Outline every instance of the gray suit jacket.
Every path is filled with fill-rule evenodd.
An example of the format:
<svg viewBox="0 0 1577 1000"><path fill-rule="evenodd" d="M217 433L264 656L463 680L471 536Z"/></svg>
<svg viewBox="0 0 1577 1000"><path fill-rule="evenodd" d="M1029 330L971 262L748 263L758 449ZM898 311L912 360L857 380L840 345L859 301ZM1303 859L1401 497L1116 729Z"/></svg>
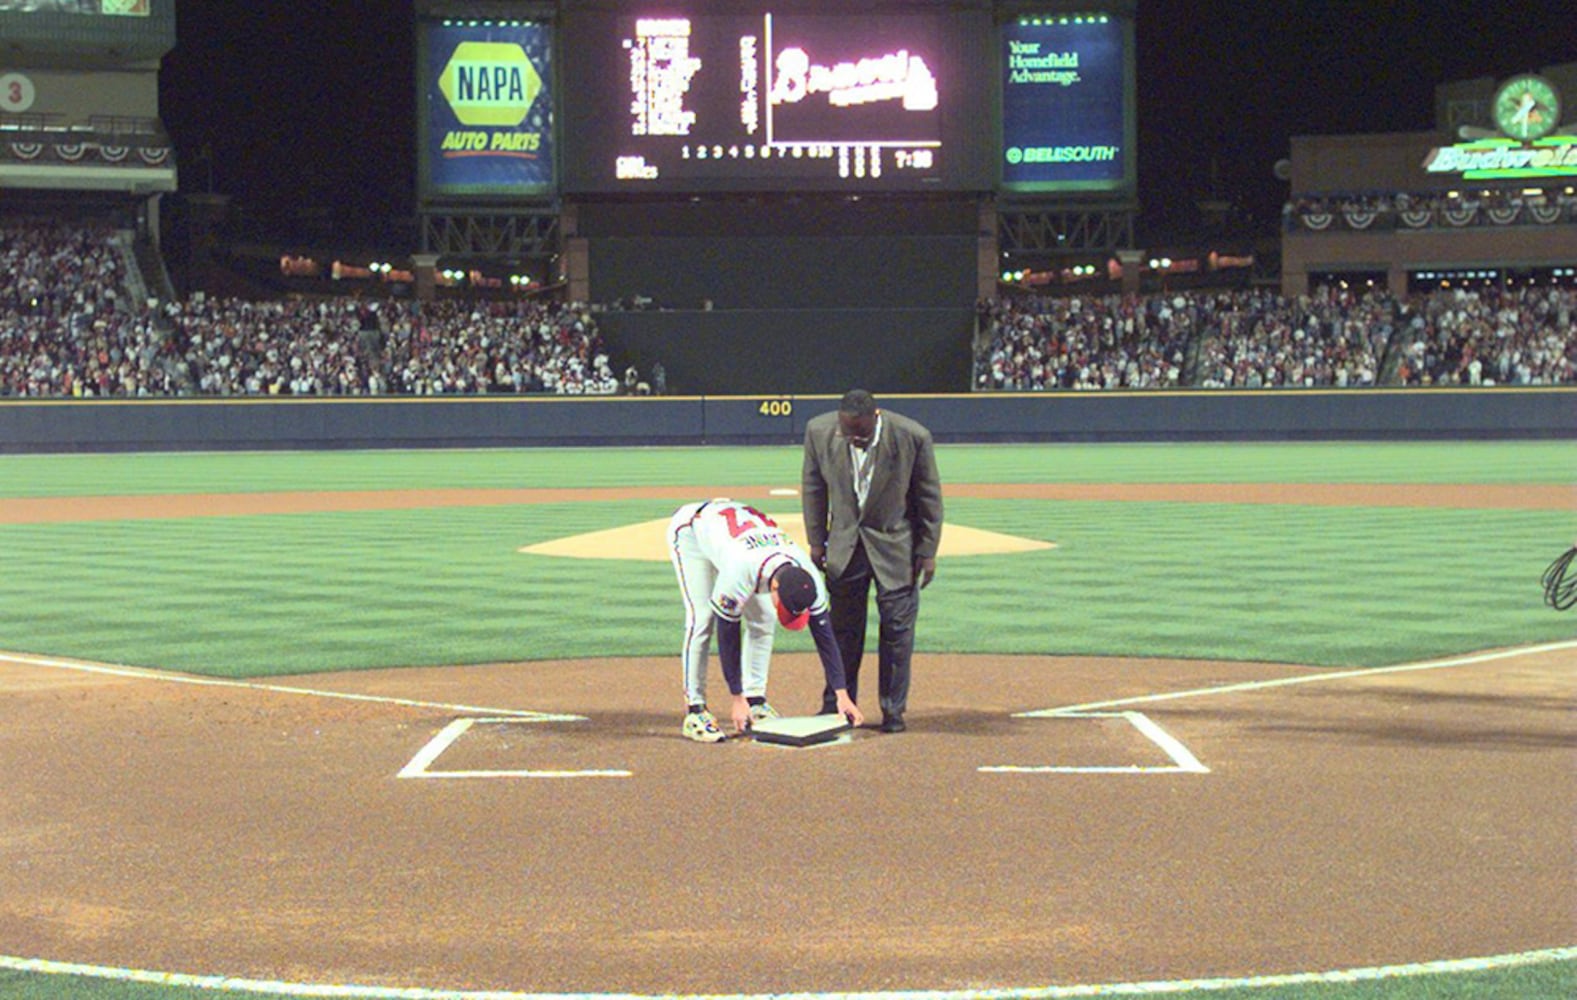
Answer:
<svg viewBox="0 0 1577 1000"><path fill-rule="evenodd" d="M808 547L826 547L828 578L837 579L846 568L858 540L862 540L875 575L885 590L915 583L915 560L936 557L943 521L943 501L931 433L921 424L888 410L881 409L882 430L871 459L875 464L865 510L860 512L853 486L853 469L847 442L838 432L837 412L816 415L806 425L802 474L802 501Z"/></svg>

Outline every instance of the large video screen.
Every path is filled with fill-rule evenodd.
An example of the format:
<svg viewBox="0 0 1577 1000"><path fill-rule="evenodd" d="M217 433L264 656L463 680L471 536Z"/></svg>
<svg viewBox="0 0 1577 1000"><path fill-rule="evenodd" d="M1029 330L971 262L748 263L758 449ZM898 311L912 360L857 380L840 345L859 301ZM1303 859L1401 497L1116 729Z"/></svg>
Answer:
<svg viewBox="0 0 1577 1000"><path fill-rule="evenodd" d="M418 35L420 103L418 117L418 188L422 199L538 196L552 192L555 181L552 28L536 21L422 21Z"/></svg>
<svg viewBox="0 0 1577 1000"><path fill-rule="evenodd" d="M981 126L989 91L989 13L917 7L895 12L806 12L803 3L783 12L757 0L735 4L739 12L718 13L715 5L687 13L684 3L655 5L650 16L627 11L568 11L565 23L564 187L568 190L615 192L738 190L906 190L986 188L990 186L990 125Z"/></svg>
<svg viewBox="0 0 1577 1000"><path fill-rule="evenodd" d="M1019 17L1000 27L1002 116L1000 177L1003 190L1029 192L1132 192L1136 184L1132 22L1103 13Z"/></svg>

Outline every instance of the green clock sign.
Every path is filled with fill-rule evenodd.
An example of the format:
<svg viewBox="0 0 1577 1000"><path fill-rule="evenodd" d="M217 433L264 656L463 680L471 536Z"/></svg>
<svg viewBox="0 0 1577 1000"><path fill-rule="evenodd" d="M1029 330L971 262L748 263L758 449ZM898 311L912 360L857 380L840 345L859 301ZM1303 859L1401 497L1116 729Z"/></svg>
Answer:
<svg viewBox="0 0 1577 1000"><path fill-rule="evenodd" d="M1561 106L1558 93L1548 81L1538 75L1526 74L1513 77L1503 82L1494 94L1492 111L1495 125L1507 136L1525 142L1533 141L1544 137L1554 130L1560 122Z"/></svg>

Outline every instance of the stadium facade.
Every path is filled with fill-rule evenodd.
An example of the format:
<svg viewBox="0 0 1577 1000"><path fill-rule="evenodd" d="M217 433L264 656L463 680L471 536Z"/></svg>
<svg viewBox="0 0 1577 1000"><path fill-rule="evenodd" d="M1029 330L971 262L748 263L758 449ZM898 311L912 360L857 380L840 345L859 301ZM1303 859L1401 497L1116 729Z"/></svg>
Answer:
<svg viewBox="0 0 1577 1000"><path fill-rule="evenodd" d="M1284 221L1281 288L1291 296L1332 280L1377 283L1398 294L1448 286L1513 283L1577 284L1577 63L1566 63L1503 79L1482 78L1443 84L1436 89L1435 128L1424 132L1293 137L1290 152L1291 195Z"/></svg>

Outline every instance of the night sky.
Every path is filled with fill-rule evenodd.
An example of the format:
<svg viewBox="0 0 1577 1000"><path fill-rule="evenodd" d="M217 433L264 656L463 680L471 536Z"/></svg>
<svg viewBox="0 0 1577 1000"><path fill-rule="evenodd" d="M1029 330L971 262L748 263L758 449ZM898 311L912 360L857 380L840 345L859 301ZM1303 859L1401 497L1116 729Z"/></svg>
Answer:
<svg viewBox="0 0 1577 1000"><path fill-rule="evenodd" d="M1415 2L1368 0L1204 4L1188 0L1138 0L1137 41L1141 227L1188 219L1196 199L1212 194L1233 201L1262 222L1275 218L1287 189L1271 172L1295 135L1427 130L1432 127L1434 86L1450 80L1501 76L1577 59L1577 35L1550 2ZM182 191L207 190L209 169L195 157L204 144L213 148L212 187L259 213L285 213L303 206L330 206L368 217L412 214L415 194L415 47L411 0L381 0L375 4L334 0L289 5L177 0L177 43L161 69L161 114L180 152Z"/></svg>

